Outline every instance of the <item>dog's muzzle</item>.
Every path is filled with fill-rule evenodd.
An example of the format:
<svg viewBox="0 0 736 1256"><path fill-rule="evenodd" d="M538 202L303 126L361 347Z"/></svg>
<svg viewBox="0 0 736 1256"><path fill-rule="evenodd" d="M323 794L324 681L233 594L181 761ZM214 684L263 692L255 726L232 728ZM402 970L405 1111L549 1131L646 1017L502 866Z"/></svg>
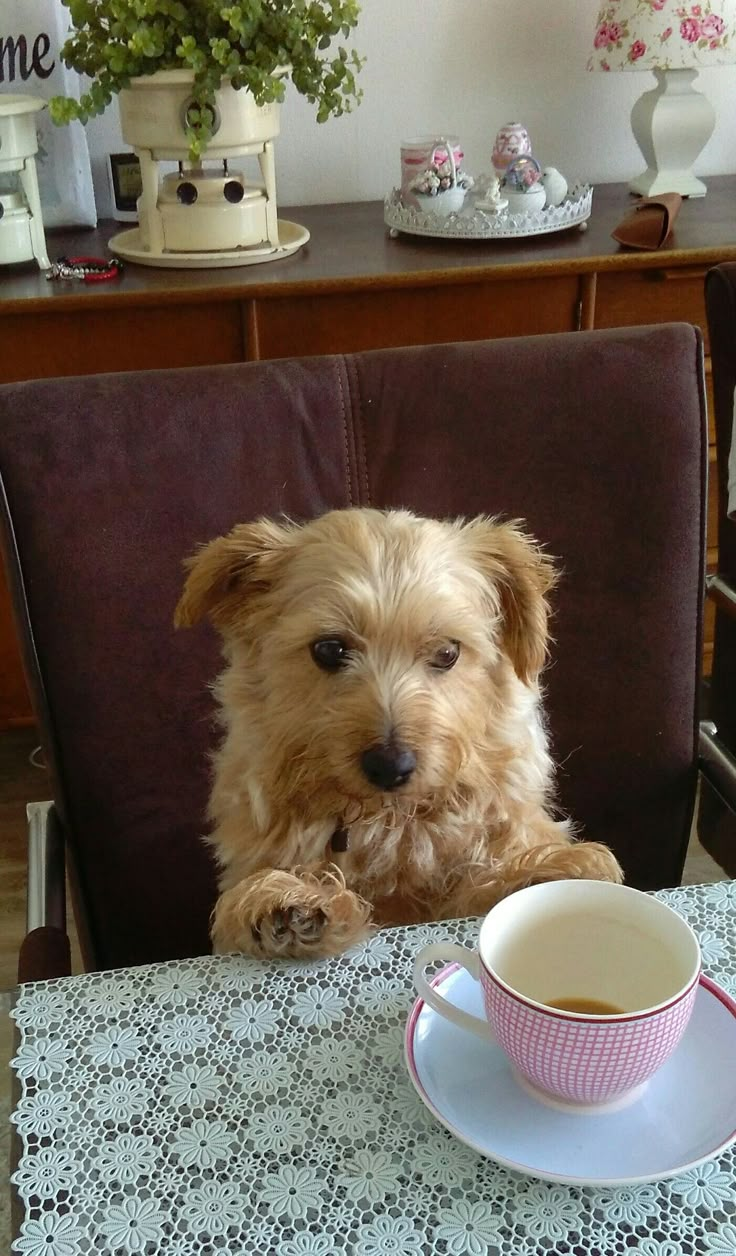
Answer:
<svg viewBox="0 0 736 1256"><path fill-rule="evenodd" d="M363 773L372 785L384 791L391 791L399 788L408 782L417 766L416 755L408 748L391 744L379 744L368 748L361 755L360 760Z"/></svg>

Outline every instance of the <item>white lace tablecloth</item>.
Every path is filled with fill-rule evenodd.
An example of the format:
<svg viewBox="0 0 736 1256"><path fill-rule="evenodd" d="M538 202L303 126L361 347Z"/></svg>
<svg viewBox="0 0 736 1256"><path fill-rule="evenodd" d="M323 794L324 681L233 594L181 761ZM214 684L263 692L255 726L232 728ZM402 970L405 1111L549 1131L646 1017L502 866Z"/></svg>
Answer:
<svg viewBox="0 0 736 1256"><path fill-rule="evenodd" d="M389 930L341 958L312 965L263 964L238 957L216 957L82 976L21 987L14 1012L21 1042L13 1063L22 1091L13 1118L24 1148L14 1179L26 1216L12 1250L36 1256L76 1256L80 1253L263 1256L424 1256L531 1256L587 1253L597 1256L736 1256L736 1152L730 1152L676 1179L627 1189L587 1189L547 1183L516 1175L480 1157L437 1125L413 1090L401 1055L403 1031L412 1000L411 959L421 943L445 937L471 943L478 933L476 920ZM701 938L705 970L736 996L736 882L661 893L693 925Z"/></svg>

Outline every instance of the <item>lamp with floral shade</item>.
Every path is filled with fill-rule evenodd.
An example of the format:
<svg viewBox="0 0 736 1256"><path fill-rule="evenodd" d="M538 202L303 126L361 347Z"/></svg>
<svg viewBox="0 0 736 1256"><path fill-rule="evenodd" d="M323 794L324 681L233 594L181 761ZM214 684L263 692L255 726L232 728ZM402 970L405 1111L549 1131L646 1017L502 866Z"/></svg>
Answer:
<svg viewBox="0 0 736 1256"><path fill-rule="evenodd" d="M609 0L599 10L588 68L606 71L625 70L652 70L658 85L641 96L632 107L631 123L634 136L645 160L647 169L629 184L630 190L645 197L673 191L685 196L703 196L707 187L694 173L692 167L713 132L716 114L709 100L692 86L700 69L736 63L736 0L703 0L695 4L681 0Z"/></svg>

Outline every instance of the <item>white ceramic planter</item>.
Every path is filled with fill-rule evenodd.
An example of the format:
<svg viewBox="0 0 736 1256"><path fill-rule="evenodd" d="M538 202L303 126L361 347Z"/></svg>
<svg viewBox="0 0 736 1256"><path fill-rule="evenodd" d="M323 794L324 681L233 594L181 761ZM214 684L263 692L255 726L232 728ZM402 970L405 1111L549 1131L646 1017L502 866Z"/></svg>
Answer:
<svg viewBox="0 0 736 1256"><path fill-rule="evenodd" d="M276 196L274 141L280 132L280 104L257 105L248 90L235 90L225 82L215 95L213 134L199 162L190 163L186 113L194 103L192 95L193 73L187 70L162 70L151 76L135 78L119 97L122 135L139 156L142 190L138 203L139 228L114 236L109 245L124 259L149 265L193 267L245 265L289 255L309 240L309 232L295 224L286 224L288 238L281 242ZM246 156L257 157L262 183L252 183L240 170L227 171L223 162ZM180 162L180 172L160 179L158 163L165 160ZM206 169L204 163L219 163L219 169Z"/></svg>
<svg viewBox="0 0 736 1256"><path fill-rule="evenodd" d="M447 217L450 213L459 212L462 208L466 193L466 189L455 186L434 196L418 193L414 194L420 209L424 212L433 214L439 217Z"/></svg>
<svg viewBox="0 0 736 1256"><path fill-rule="evenodd" d="M503 187L503 196L508 202L508 212L512 214L529 213L537 213L545 207L546 195L544 187L539 184L535 184L526 190L509 187Z"/></svg>
<svg viewBox="0 0 736 1256"><path fill-rule="evenodd" d="M147 149L155 160L187 161L189 146L186 136L186 113L192 98L193 73L188 70L158 70L154 75L131 78L130 86L119 93L121 129L124 141L135 149ZM257 106L250 92L223 84L215 99L215 131L204 155L205 159L214 160L243 155L252 149L254 145L274 140L280 133L280 105L276 103Z"/></svg>

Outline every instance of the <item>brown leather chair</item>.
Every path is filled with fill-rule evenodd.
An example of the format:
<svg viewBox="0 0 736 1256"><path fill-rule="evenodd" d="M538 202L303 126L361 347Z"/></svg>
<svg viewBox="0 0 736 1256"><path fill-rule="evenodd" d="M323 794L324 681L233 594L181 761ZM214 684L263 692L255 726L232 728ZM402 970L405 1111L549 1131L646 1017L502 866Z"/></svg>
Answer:
<svg viewBox="0 0 736 1256"><path fill-rule="evenodd" d="M561 805L590 837L613 846L631 884L647 889L679 883L686 851L697 783L707 441L700 336L690 325L669 325L369 352L355 355L18 383L0 388L0 469L5 497L5 552L40 733L54 784L53 808L32 816L30 928L20 961L24 979L64 968L63 856L65 852L86 961L90 967L116 966L205 952L215 887L212 863L201 838L208 787L207 754L217 737L208 685L219 668L218 643L210 628L176 634L171 620L182 582L182 559L201 543L260 513L298 517L363 503L446 516L487 512L523 518L563 565L554 624L555 644L546 682Z"/></svg>
<svg viewBox="0 0 736 1256"><path fill-rule="evenodd" d="M710 742L702 748L711 763L710 780L702 787L698 823L699 836L702 844L731 877L736 877L736 818L725 801L719 770L726 756L726 795L730 776L729 760L736 752L736 520L729 518L727 511L727 478L729 454L734 432L734 404L736 384L736 263L717 265L706 277L706 304L710 343L718 469L718 570L707 577L708 596L715 603L715 620L712 674L707 696L708 714L713 725L705 730Z"/></svg>

